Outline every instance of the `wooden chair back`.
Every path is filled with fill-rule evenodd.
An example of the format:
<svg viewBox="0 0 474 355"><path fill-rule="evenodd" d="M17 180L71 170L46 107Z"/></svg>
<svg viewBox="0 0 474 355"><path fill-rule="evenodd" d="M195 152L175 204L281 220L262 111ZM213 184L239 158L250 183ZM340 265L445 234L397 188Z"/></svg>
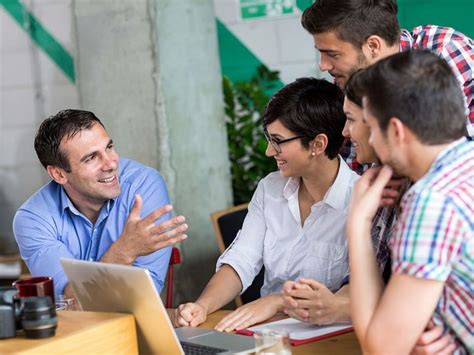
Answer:
<svg viewBox="0 0 474 355"><path fill-rule="evenodd" d="M248 210L247 211L248 204L247 203L214 212L210 215L216 239L220 252L223 253L226 248L232 243L242 226ZM263 285L264 271L263 266L262 269L258 275L257 275L252 284L242 295L235 298L235 301L237 308L243 304L248 303L260 297L260 289Z"/></svg>

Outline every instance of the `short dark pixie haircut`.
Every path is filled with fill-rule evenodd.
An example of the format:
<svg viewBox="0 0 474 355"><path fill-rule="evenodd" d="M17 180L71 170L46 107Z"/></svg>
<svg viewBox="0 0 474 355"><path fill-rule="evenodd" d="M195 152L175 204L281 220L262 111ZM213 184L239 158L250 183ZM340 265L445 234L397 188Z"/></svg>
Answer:
<svg viewBox="0 0 474 355"><path fill-rule="evenodd" d="M413 50L396 54L381 60L364 70L357 76L354 84L356 92L367 100L366 106L377 120L381 130L385 134L391 117L398 117L417 137L423 144L434 145L449 143L467 134L466 125L466 117L462 92L458 82L452 70L445 60L428 51L422 50Z"/></svg>
<svg viewBox="0 0 474 355"><path fill-rule="evenodd" d="M362 98L356 91L356 87L355 89L354 84L357 80L357 76L363 71L363 69L359 69L359 70L353 73L347 82L344 88L344 93L347 98L352 102L361 108L362 108Z"/></svg>
<svg viewBox="0 0 474 355"><path fill-rule="evenodd" d="M296 134L302 136L301 141L304 147L308 148L310 142L319 134L325 134L328 138L328 144L325 153L329 159L333 159L337 157L344 139L342 135L342 131L345 123L345 116L343 110L343 95L341 90L335 85L325 80L310 78L301 78L286 86L273 95L266 107L263 118L263 123L264 127L278 120L288 129Z"/></svg>
<svg viewBox="0 0 474 355"><path fill-rule="evenodd" d="M351 43L355 48L360 49L369 36L373 35L377 35L387 42L389 46L395 45L400 39L401 32L397 17L398 6L395 0L317 0L303 12L301 22L303 26L311 35L334 31L341 40Z"/></svg>
<svg viewBox="0 0 474 355"><path fill-rule="evenodd" d="M60 143L65 136L68 140L73 137L82 130L89 129L96 124L104 125L101 122L92 112L81 110L67 109L59 112L55 115L51 116L43 121L38 130L35 137L34 146L37 156L45 169L48 165L59 167L70 173L70 165L66 153L60 147Z"/></svg>

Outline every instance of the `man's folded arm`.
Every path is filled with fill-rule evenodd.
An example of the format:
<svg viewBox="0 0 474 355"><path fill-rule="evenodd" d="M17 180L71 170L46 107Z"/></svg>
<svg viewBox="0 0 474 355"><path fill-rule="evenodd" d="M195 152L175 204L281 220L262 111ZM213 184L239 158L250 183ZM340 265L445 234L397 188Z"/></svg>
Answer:
<svg viewBox="0 0 474 355"><path fill-rule="evenodd" d="M74 259L74 255L68 249L64 243L58 239L57 232L54 226L42 216L38 213L20 209L16 214L13 223L13 228L16 240L20 249L20 253L33 276L49 276L53 278L54 284L55 295L61 295L68 282L67 278L60 263L60 257Z"/></svg>

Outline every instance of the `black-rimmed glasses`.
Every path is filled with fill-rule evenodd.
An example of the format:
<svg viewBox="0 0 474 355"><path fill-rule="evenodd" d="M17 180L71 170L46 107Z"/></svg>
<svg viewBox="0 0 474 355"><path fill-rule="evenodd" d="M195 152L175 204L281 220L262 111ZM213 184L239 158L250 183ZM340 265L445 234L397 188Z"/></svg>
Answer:
<svg viewBox="0 0 474 355"><path fill-rule="evenodd" d="M281 145L282 144L298 139L302 138L305 136L303 135L299 135L281 140L276 139L270 136L270 135L266 129L264 129L264 133L265 137L267 140L272 146L278 154L282 152Z"/></svg>

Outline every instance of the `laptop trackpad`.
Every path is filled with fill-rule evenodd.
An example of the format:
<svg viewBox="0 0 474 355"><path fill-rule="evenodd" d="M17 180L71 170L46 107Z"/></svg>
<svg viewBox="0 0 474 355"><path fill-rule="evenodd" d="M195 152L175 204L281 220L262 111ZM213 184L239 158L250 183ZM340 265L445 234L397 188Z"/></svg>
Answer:
<svg viewBox="0 0 474 355"><path fill-rule="evenodd" d="M184 327L175 329L177 335L180 341L213 347L236 351L241 351L253 349L255 345L253 337L251 337L233 334L229 334L207 329L187 327Z"/></svg>

